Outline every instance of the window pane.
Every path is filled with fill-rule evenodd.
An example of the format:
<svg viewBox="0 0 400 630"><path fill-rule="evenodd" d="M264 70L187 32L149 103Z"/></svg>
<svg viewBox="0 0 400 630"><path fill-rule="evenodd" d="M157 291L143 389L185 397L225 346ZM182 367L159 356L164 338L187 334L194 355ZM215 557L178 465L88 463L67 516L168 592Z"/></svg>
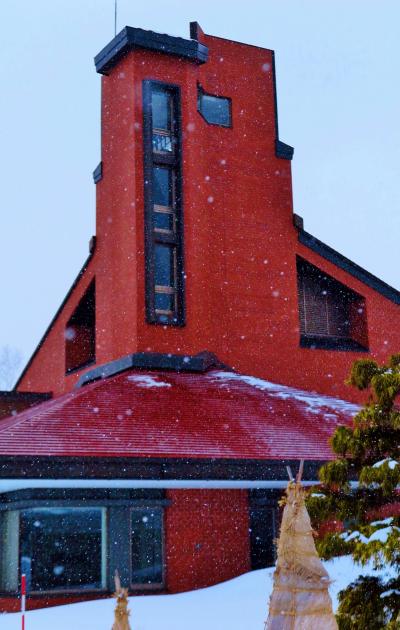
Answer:
<svg viewBox="0 0 400 630"><path fill-rule="evenodd" d="M19 511L10 511L0 512L0 589L3 591L18 591L18 574L19 534Z"/></svg>
<svg viewBox="0 0 400 630"><path fill-rule="evenodd" d="M173 312L175 309L175 294L171 294L155 292L155 309L158 311L162 311Z"/></svg>
<svg viewBox="0 0 400 630"><path fill-rule="evenodd" d="M351 304L356 299L356 295L337 281L308 263L300 262L298 268L299 307L300 321L300 332L307 335L347 339L352 337L350 317Z"/></svg>
<svg viewBox="0 0 400 630"><path fill-rule="evenodd" d="M173 232L174 230L174 217L173 213L159 212L155 209L154 217L154 221L155 229Z"/></svg>
<svg viewBox="0 0 400 630"><path fill-rule="evenodd" d="M97 589L102 587L102 532L103 512L101 508L41 508L21 511L20 516L20 565L21 573L26 573L28 590L33 591L60 589Z"/></svg>
<svg viewBox="0 0 400 630"><path fill-rule="evenodd" d="M225 126L230 126L231 122L230 109L230 104L229 99L212 96L207 94L201 93L199 99L200 111L208 123Z"/></svg>
<svg viewBox="0 0 400 630"><path fill-rule="evenodd" d="M153 167L153 203L156 205L167 206L172 207L172 173L170 169L161 167Z"/></svg>
<svg viewBox="0 0 400 630"><path fill-rule="evenodd" d="M330 290L328 289L327 295L328 301L327 308L328 312L329 334L338 337L350 337L350 326L349 315L350 308L348 296L342 291L333 288Z"/></svg>
<svg viewBox="0 0 400 630"><path fill-rule="evenodd" d="M173 152L174 140L171 134L167 134L159 132L153 132L153 137L152 141L153 145L153 150L156 152Z"/></svg>
<svg viewBox="0 0 400 630"><path fill-rule="evenodd" d="M155 244L155 285L161 286L172 287L174 286L174 248L167 245Z"/></svg>
<svg viewBox="0 0 400 630"><path fill-rule="evenodd" d="M160 584L163 580L162 551L162 512L158 509L147 509L143 510L133 510L131 523L132 529L132 574L131 578L132 584Z"/></svg>
<svg viewBox="0 0 400 630"><path fill-rule="evenodd" d="M152 119L153 129L171 130L171 96L167 92L154 90L152 93Z"/></svg>
<svg viewBox="0 0 400 630"><path fill-rule="evenodd" d="M173 149L172 122L172 100L169 93L161 91L152 91L152 113L153 135L153 150L157 152L171 152Z"/></svg>

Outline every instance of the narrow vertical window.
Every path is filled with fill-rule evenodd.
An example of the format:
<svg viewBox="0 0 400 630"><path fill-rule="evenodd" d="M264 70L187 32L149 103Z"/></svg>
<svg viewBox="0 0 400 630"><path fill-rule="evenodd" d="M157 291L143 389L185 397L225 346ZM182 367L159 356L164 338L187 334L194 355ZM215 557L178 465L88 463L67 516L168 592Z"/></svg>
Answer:
<svg viewBox="0 0 400 630"><path fill-rule="evenodd" d="M184 325L183 227L182 214L180 125L180 100L178 87L151 81L144 81L143 86L144 132L145 224L145 254L146 316L148 321L152 323Z"/></svg>

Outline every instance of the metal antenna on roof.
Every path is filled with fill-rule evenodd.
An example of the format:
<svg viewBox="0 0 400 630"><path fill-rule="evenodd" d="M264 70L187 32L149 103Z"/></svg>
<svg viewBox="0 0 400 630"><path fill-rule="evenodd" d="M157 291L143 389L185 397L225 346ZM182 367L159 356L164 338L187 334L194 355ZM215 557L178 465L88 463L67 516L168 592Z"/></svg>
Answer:
<svg viewBox="0 0 400 630"><path fill-rule="evenodd" d="M116 36L117 30L117 0L115 0L114 5L114 36Z"/></svg>

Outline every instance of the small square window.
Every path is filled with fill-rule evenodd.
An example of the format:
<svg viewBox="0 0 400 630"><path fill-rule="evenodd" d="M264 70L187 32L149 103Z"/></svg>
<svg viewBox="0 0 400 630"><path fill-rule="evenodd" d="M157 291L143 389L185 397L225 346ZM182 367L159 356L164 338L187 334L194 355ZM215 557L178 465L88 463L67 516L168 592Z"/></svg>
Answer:
<svg viewBox="0 0 400 630"><path fill-rule="evenodd" d="M231 127L231 99L225 97L221 97L205 93L201 88L199 88L198 97L198 110L199 112L209 124L227 127Z"/></svg>

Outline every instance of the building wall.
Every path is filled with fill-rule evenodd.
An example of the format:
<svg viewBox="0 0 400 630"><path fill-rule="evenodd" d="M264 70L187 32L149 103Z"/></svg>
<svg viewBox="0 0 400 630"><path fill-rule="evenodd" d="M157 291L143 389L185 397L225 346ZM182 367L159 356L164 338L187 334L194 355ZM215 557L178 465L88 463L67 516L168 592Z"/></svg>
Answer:
<svg viewBox="0 0 400 630"><path fill-rule="evenodd" d="M199 34L209 49L209 61L202 65L175 57L138 49L128 53L102 80L102 150L103 176L97 185L97 248L91 263L19 384L17 389L29 391L53 391L58 394L71 389L82 371L65 376L64 336L65 324L92 276L96 275L96 364L108 362L130 353L148 351L194 354L205 349L215 353L222 361L240 371L278 382L358 401L363 397L344 384L352 362L366 353L300 348L296 269L297 253L366 298L368 331L371 355L379 361L400 350L399 306L299 243L293 217L290 161L275 157L276 134L272 51ZM178 327L149 324L145 321L143 192L142 83L143 79L153 79L180 85L182 99L184 240L186 284L186 326ZM197 111L197 83L208 92L232 98L232 129L209 125Z"/></svg>
<svg viewBox="0 0 400 630"><path fill-rule="evenodd" d="M249 513L247 491L196 490L178 491L169 490L167 495L173 503L166 513L167 586L168 592L178 592L200 588L230 579L250 570Z"/></svg>

